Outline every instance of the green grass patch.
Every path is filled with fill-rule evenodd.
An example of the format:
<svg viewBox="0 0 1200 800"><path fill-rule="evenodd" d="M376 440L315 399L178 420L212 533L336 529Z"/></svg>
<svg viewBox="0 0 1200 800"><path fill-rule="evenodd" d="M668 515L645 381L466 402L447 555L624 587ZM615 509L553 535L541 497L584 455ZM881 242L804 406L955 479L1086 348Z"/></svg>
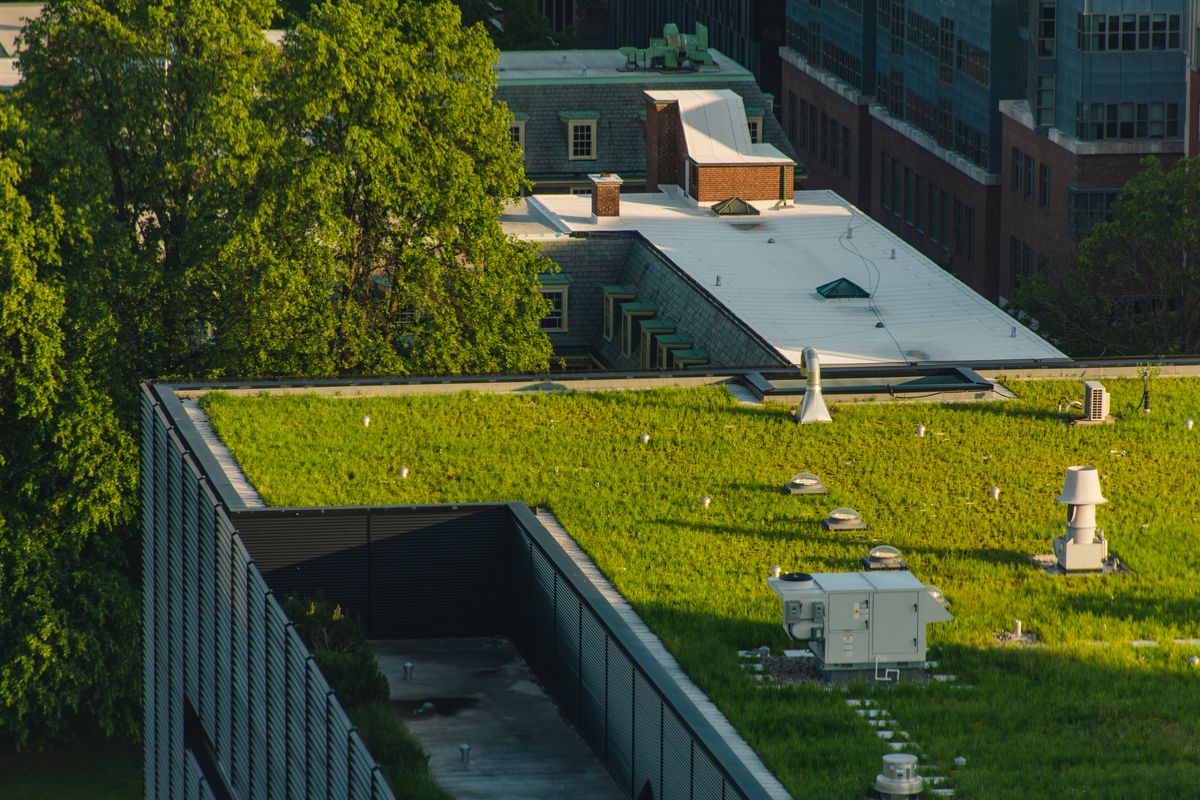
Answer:
<svg viewBox="0 0 1200 800"><path fill-rule="evenodd" d="M209 395L204 406L249 477L271 505L358 505L517 500L550 508L796 797L859 796L870 784L885 746L845 707L843 693L810 686L763 692L737 668L737 648L786 645L778 601L763 580L772 564L811 572L854 570L871 544L899 546L917 576L944 589L955 621L929 627L932 655L967 686L855 687L885 703L923 748L922 759L950 772L961 797L1106 798L1187 796L1200 782L1200 672L1186 663L1200 648L1171 640L1200 636L1200 508L1195 502L1200 431L1185 431L1184 417L1200 417L1200 381L1164 378L1155 388L1153 415L1137 414L1141 383L1110 380L1117 425L1068 427L1054 409L1060 398L1082 394L1079 382L1027 382L1011 385L1021 399L1004 403L835 405L833 425L798 427L783 407L739 407L721 388L586 394L409 396L361 398ZM1051 538L1063 531L1064 511L1054 503L1067 465L1096 465L1109 503L1099 509L1099 523L1131 575L1051 579L1030 563L1028 555L1051 552ZM818 525L829 508L856 507L870 527L867 531L830 533ZM816 472L830 489L828 496L788 497L778 491L793 472ZM1019 651L993 641L1017 617L1044 645ZM1157 639L1157 648L1134 648L1134 639ZM968 757L967 768L953 772L956 755ZM993 483L1002 489L998 502L986 495Z"/></svg>
<svg viewBox="0 0 1200 800"><path fill-rule="evenodd" d="M143 796L142 751L138 744L105 740L94 741L84 740L60 746L44 752L20 753L0 753L0 798L7 800L136 800Z"/></svg>

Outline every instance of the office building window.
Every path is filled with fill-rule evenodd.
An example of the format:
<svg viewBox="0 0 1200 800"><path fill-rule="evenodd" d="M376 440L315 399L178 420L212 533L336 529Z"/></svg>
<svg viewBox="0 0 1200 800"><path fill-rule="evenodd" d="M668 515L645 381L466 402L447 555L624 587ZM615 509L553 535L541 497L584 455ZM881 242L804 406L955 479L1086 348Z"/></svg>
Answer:
<svg viewBox="0 0 1200 800"><path fill-rule="evenodd" d="M1050 207L1051 186L1051 170L1048 164L1043 163L1039 165L1039 203L1041 207L1047 209Z"/></svg>
<svg viewBox="0 0 1200 800"><path fill-rule="evenodd" d="M808 118L809 106L806 100L800 100L799 123L799 133L797 141L797 148L801 149L807 146L808 132Z"/></svg>
<svg viewBox="0 0 1200 800"><path fill-rule="evenodd" d="M829 119L827 114L821 113L820 136L820 161L823 165L827 161L828 149L828 139Z"/></svg>
<svg viewBox="0 0 1200 800"><path fill-rule="evenodd" d="M1034 158L1029 155L1024 155L1024 195L1027 200L1033 198L1034 184Z"/></svg>
<svg viewBox="0 0 1200 800"><path fill-rule="evenodd" d="M925 179L918 174L915 178L915 205L913 213L914 225L918 231L924 231L924 218L923 209L925 198Z"/></svg>
<svg viewBox="0 0 1200 800"><path fill-rule="evenodd" d="M890 210L891 206L890 197L890 159L886 153L881 153L880 176L880 207L886 210Z"/></svg>
<svg viewBox="0 0 1200 800"><path fill-rule="evenodd" d="M1078 237L1083 237L1090 233L1095 225L1106 219L1119 193L1119 189L1077 189L1069 186L1067 202L1067 225L1069 232Z"/></svg>
<svg viewBox="0 0 1200 800"><path fill-rule="evenodd" d="M900 180L900 167L899 163L896 159L892 159L891 166L891 172L892 210L893 214L899 216L901 212L900 199L900 193L901 189Z"/></svg>
<svg viewBox="0 0 1200 800"><path fill-rule="evenodd" d="M830 132L829 163L835 173L839 165L839 149L840 127L837 121L830 119Z"/></svg>
<svg viewBox="0 0 1200 800"><path fill-rule="evenodd" d="M936 242L940 241L940 233L938 227L939 218L938 205L938 192L936 186L930 181L928 188L928 206L929 228L929 236L932 241Z"/></svg>
<svg viewBox="0 0 1200 800"><path fill-rule="evenodd" d="M908 167L904 167L904 182L903 186L904 192L903 198L904 208L903 218L907 223L912 224L913 220L913 211L914 205L912 191L912 176L911 171Z"/></svg>
<svg viewBox="0 0 1200 800"><path fill-rule="evenodd" d="M1083 13L1078 15L1078 48L1087 52L1166 50L1178 50L1185 44L1182 40L1182 17L1178 14L1121 14Z"/></svg>
<svg viewBox="0 0 1200 800"><path fill-rule="evenodd" d="M1022 158L1021 151L1014 146L1011 150L1011 187L1013 191L1019 191L1021 180L1021 168Z"/></svg>
<svg viewBox="0 0 1200 800"><path fill-rule="evenodd" d="M1038 5L1038 22L1037 29L1038 57L1053 57L1055 53L1056 19L1056 0L1041 0Z"/></svg>
<svg viewBox="0 0 1200 800"><path fill-rule="evenodd" d="M843 177L848 178L852 177L851 140L851 130L847 127L843 127L842 132L842 142L843 160L842 167Z"/></svg>
<svg viewBox="0 0 1200 800"><path fill-rule="evenodd" d="M975 244L974 240L975 232L975 213L973 208L967 206L964 210L964 237L965 241L964 250L964 258L968 264L972 264L974 260L975 250Z"/></svg>
<svg viewBox="0 0 1200 800"><path fill-rule="evenodd" d="M810 153L816 153L818 148L818 111L815 105L809 105L809 147Z"/></svg>
<svg viewBox="0 0 1200 800"><path fill-rule="evenodd" d="M952 222L953 228L953 251L955 256L961 256L963 251L962 242L962 227L963 209L960 201L955 198L953 206L953 218Z"/></svg>
<svg viewBox="0 0 1200 800"><path fill-rule="evenodd" d="M1036 80L1036 125L1041 126L1047 126L1054 125L1055 93L1055 75L1037 75Z"/></svg>
<svg viewBox="0 0 1200 800"><path fill-rule="evenodd" d="M939 237L944 248L949 249L948 242L947 226L946 222L948 213L948 197L945 191L939 189Z"/></svg>
<svg viewBox="0 0 1200 800"><path fill-rule="evenodd" d="M789 91L788 129L788 133L793 142L797 142L798 113L796 93Z"/></svg>

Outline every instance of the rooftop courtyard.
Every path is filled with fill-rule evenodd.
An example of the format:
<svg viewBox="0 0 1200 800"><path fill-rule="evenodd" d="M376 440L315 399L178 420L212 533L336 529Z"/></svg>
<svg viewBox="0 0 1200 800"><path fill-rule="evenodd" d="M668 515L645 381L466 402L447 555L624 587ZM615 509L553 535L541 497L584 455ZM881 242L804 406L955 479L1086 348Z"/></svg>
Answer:
<svg viewBox="0 0 1200 800"><path fill-rule="evenodd" d="M1188 659L1200 654L1200 509L1195 494L1200 431L1185 428L1184 418L1200 416L1200 380L1157 380L1150 415L1140 413L1141 382L1109 381L1115 425L1067 426L1059 404L1083 394L1079 381L1008 382L1018 399L1001 403L832 405L833 425L797 426L783 405L742 406L720 387L603 393L353 396L207 394L203 402L218 432L268 504L321 506L516 501L550 508L795 797L866 797L888 745L847 700L870 701L893 716L923 764L945 775L959 797L1108 798L1188 796L1200 782L1200 671ZM754 679L737 650L796 647L783 633L779 601L764 582L772 565L809 572L854 571L872 545L898 546L917 578L943 589L955 620L929 627L930 656L951 679L924 684L774 685ZM1051 576L1029 558L1051 552L1051 538L1063 533L1064 509L1055 503L1068 465L1098 466L1108 504L1098 508L1098 522L1127 572L1104 576ZM820 521L838 505L857 509L869 527L863 531L823 531ZM829 495L788 496L780 488L800 470L820 475ZM1017 618L1032 638L1021 645L1004 640Z"/></svg>

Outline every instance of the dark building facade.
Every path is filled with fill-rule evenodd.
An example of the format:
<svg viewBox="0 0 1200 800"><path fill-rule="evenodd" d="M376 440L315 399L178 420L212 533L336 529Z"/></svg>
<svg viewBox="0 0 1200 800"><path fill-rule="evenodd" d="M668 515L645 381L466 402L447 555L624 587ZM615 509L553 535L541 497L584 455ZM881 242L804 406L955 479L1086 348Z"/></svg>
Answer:
<svg viewBox="0 0 1200 800"><path fill-rule="evenodd" d="M1077 243L1106 212L1117 192L1148 154L1172 160L1184 151L1186 131L1200 104L1188 101L1189 49L1196 49L1196 0L1115 3L1102 15L1082 0L1006 0L950 6L931 0L788 0L780 102L784 128L807 167L809 188L833 188L987 297L1002 302L1022 276L1040 271L1058 275L1071 267Z"/></svg>

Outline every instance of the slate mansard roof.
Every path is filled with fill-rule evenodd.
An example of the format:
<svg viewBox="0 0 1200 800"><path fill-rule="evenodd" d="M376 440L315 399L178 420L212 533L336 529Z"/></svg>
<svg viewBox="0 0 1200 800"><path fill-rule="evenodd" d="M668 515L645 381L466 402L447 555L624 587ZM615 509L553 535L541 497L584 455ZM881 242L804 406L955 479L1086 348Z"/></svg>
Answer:
<svg viewBox="0 0 1200 800"><path fill-rule="evenodd" d="M622 71L627 59L617 50L502 52L497 67L498 84L495 95L525 124L525 171L533 179L585 179L588 173L617 172L628 181L637 180L646 170L644 123L644 92L648 89L730 89L741 97L748 116L762 116L764 142L773 145L793 160L797 156L778 121L767 111L768 100L749 71L716 50L709 49L717 69L697 71ZM597 119L597 159L570 161L567 151L567 128L561 112L587 113Z"/></svg>

